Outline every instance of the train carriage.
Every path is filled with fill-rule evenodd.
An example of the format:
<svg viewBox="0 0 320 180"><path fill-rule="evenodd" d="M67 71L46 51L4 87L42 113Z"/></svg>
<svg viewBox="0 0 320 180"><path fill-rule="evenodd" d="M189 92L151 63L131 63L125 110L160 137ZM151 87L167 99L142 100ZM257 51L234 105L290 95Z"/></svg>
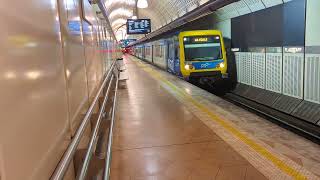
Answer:
<svg viewBox="0 0 320 180"><path fill-rule="evenodd" d="M227 60L225 48L221 32L217 30L196 30L192 31L187 31L176 33L163 39L146 43L147 44L140 44L135 46L136 52L136 56L170 72L188 81L213 86L219 81L228 78L227 69Z"/></svg>
<svg viewBox="0 0 320 180"><path fill-rule="evenodd" d="M204 30L200 31L187 31L179 33L180 59L180 65L181 73L184 78L188 80L198 80L202 83L213 83L218 80L220 80L227 77L227 62L226 53L224 45L223 38L220 31L214 30Z"/></svg>

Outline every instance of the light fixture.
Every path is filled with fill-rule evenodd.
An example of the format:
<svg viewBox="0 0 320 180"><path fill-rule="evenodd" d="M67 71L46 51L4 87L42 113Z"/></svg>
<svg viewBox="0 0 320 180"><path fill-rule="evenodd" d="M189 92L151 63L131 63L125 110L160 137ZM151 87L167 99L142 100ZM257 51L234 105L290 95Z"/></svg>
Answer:
<svg viewBox="0 0 320 180"><path fill-rule="evenodd" d="M40 71L36 70L34 71L32 71L26 72L25 76L26 74L27 78L32 79L34 80L39 78L42 74Z"/></svg>
<svg viewBox="0 0 320 180"><path fill-rule="evenodd" d="M193 69L193 65L191 64L186 64L185 67L186 70L192 70Z"/></svg>
<svg viewBox="0 0 320 180"><path fill-rule="evenodd" d="M138 0L137 3L137 7L143 9L143 8L147 8L148 7L148 3L147 0Z"/></svg>
<svg viewBox="0 0 320 180"><path fill-rule="evenodd" d="M108 8L114 4L117 4L115 3L120 4L125 4L130 6L134 6L135 2L135 0L107 0L105 4L107 8Z"/></svg>
<svg viewBox="0 0 320 180"><path fill-rule="evenodd" d="M5 73L5 78L8 79L13 79L17 77L15 76L17 76L15 72L11 71L7 71L9 72Z"/></svg>
<svg viewBox="0 0 320 180"><path fill-rule="evenodd" d="M137 16L133 15L135 16L130 17L133 19L137 19Z"/></svg>

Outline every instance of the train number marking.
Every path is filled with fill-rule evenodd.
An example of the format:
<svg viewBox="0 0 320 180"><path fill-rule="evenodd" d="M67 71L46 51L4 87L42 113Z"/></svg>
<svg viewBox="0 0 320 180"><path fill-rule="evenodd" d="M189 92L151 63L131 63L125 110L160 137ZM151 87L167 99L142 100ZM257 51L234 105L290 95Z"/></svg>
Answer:
<svg viewBox="0 0 320 180"><path fill-rule="evenodd" d="M205 68L209 67L210 64L208 63L204 63L200 65L201 68Z"/></svg>

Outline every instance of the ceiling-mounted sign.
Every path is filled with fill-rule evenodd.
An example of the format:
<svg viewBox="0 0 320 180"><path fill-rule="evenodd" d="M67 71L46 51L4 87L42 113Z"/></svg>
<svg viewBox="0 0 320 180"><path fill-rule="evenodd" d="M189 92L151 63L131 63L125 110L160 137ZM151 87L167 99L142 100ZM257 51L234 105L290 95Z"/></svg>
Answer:
<svg viewBox="0 0 320 180"><path fill-rule="evenodd" d="M127 22L127 34L146 34L151 32L151 20L149 19L128 19Z"/></svg>

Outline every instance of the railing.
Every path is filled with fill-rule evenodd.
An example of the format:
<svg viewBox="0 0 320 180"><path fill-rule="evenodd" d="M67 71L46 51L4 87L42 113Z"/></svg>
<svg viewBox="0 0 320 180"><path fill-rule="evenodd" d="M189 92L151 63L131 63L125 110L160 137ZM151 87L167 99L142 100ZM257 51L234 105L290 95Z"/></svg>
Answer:
<svg viewBox="0 0 320 180"><path fill-rule="evenodd" d="M77 177L78 180L82 180L86 179L87 174L90 162L94 153L101 124L106 113L105 112L107 102L111 99L109 96L111 89L113 81L115 80L115 85L113 101L111 118L107 148L105 160L104 176L104 180L109 180L110 172L111 154L111 150L113 134L113 130L115 118L116 101L118 86L119 76L119 72L116 61L114 61L111 66L100 87L95 97L86 114L68 147L51 178L51 180L62 180L64 177L68 169L70 164L74 157L78 146L85 131L90 121L95 108L103 92L105 92L102 104L99 111L97 120L90 139L87 151L86 152L83 164L82 164L80 172ZM108 84L106 92L105 90L107 83Z"/></svg>

